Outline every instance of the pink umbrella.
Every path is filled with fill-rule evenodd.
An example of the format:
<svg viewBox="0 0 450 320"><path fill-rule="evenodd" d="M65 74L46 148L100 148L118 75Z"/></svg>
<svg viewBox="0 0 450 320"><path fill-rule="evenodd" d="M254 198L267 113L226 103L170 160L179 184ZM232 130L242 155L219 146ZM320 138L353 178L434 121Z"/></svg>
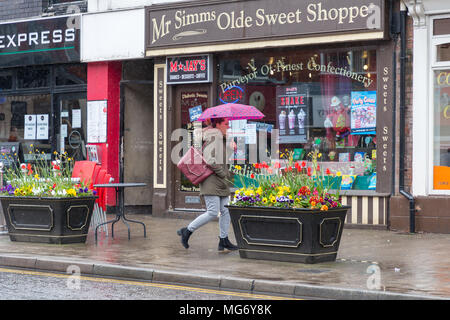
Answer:
<svg viewBox="0 0 450 320"><path fill-rule="evenodd" d="M230 120L235 120L250 119L255 120L264 118L264 114L254 107L249 105L246 105L230 103L209 108L204 111L197 120L202 121L213 118L227 118Z"/></svg>

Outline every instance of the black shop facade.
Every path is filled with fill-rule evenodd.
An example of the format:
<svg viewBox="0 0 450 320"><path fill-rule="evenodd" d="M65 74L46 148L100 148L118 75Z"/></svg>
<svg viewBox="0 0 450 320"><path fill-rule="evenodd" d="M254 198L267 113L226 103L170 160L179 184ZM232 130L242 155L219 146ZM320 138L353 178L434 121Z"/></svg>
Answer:
<svg viewBox="0 0 450 320"><path fill-rule="evenodd" d="M276 156L271 133L277 132L277 152L290 152L296 161L308 161L307 156L314 143L320 142L321 165L324 170L341 178L343 203L353 206L346 219L347 224L386 228L388 224L388 202L393 189L393 168L392 157L394 137L393 126L393 75L392 71L393 43L389 38L388 25L389 9L384 1L368 1L344 0L337 8L333 1L285 0L275 2L268 0L226 2L215 1L196 1L146 7L146 57L154 59L154 117L155 121L154 180L154 214L186 216L201 213L204 207L197 188L180 173L172 159L178 140L174 133L178 128L191 132L205 124L195 120L206 108L227 103L237 103L255 106L266 116L260 121L243 120L231 122L230 134L237 139L242 139L248 147L236 151L229 170L234 171L236 162L250 173L252 168L248 151L261 145L257 139L267 139L266 152L272 159ZM234 188L240 188L239 183L236 178Z"/></svg>

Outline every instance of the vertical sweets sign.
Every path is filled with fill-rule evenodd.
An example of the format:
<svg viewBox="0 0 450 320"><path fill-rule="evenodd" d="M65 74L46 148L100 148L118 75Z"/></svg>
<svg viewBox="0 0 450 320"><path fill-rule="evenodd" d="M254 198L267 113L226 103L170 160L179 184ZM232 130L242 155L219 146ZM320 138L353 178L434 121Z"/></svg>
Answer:
<svg viewBox="0 0 450 320"><path fill-rule="evenodd" d="M166 64L156 64L154 67L154 137L155 141L154 148L154 188L166 188L166 171L167 167L166 162L166 148L167 112L166 89L165 77L166 73Z"/></svg>

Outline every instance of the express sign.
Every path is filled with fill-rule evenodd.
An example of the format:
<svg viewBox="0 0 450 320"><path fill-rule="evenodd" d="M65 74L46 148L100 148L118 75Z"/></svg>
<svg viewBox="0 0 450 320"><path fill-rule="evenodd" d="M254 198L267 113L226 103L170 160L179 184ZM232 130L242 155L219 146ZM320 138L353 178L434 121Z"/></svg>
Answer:
<svg viewBox="0 0 450 320"><path fill-rule="evenodd" d="M199 56L167 57L167 84L175 84L198 83L202 83L211 82L211 74L210 74L212 70L210 65L211 61L211 57L208 55L203 55Z"/></svg>

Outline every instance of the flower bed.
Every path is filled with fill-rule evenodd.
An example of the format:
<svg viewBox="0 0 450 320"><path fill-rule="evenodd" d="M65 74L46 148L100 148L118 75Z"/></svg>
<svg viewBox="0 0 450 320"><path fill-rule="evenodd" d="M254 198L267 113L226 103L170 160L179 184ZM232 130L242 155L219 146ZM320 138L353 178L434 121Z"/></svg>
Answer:
<svg viewBox="0 0 450 320"><path fill-rule="evenodd" d="M321 155L316 147L310 154L312 166L308 168L305 161L293 163L293 153L283 153L281 157L286 159L285 166L281 169L281 164L278 160L271 166L264 162L253 165L256 173L252 173L249 177L241 175L239 173L240 166L234 166L238 171L237 175L242 187L236 190L232 204L239 206L255 206L289 208L304 208L317 209L325 211L332 208L342 207L339 195L339 188L336 188L337 184L334 176L328 170L324 173L321 169L318 160ZM338 190L335 193L331 192L332 189Z"/></svg>
<svg viewBox="0 0 450 320"><path fill-rule="evenodd" d="M39 160L34 164L29 163L15 164L8 168L4 174L3 179L6 183L0 189L0 195L5 195L21 197L79 197L96 195L96 191L91 187L89 182L81 181L72 178L73 160L64 153L60 155L55 151L55 160L51 162L43 160Z"/></svg>

